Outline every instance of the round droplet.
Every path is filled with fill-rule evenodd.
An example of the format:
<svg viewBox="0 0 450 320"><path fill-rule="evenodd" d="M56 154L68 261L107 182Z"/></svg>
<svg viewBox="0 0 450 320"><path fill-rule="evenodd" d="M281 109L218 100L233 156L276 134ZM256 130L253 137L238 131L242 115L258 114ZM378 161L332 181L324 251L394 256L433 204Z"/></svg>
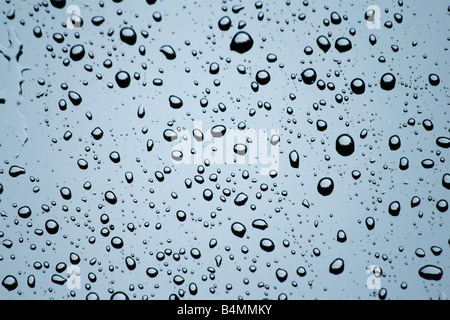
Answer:
<svg viewBox="0 0 450 320"><path fill-rule="evenodd" d="M12 275L8 275L3 279L2 284L8 291L12 291L16 289L18 287L18 283L17 279L13 276Z"/></svg>
<svg viewBox="0 0 450 320"><path fill-rule="evenodd" d="M213 194L212 190L208 189L205 189L203 192L203 198L207 201L211 201L213 198Z"/></svg>
<svg viewBox="0 0 450 320"><path fill-rule="evenodd" d="M409 161L406 157L402 157L401 159L400 157L399 168L402 170L407 170L409 167Z"/></svg>
<svg viewBox="0 0 450 320"><path fill-rule="evenodd" d="M242 238L243 238L246 232L246 228L243 224L239 222L236 222L232 224L231 229L232 233L236 236Z"/></svg>
<svg viewBox="0 0 450 320"><path fill-rule="evenodd" d="M301 73L301 75L302 79L305 84L310 85L314 83L317 77L316 71L314 69L310 68L309 68L305 70Z"/></svg>
<svg viewBox="0 0 450 320"><path fill-rule="evenodd" d="M281 268L278 268L276 271L276 275L277 279L281 282L284 282L288 277L288 272L285 270Z"/></svg>
<svg viewBox="0 0 450 320"><path fill-rule="evenodd" d="M441 212L446 212L448 209L448 202L446 200L443 199L439 200L436 204L436 208Z"/></svg>
<svg viewBox="0 0 450 320"><path fill-rule="evenodd" d="M128 27L125 27L121 29L120 34L120 39L124 42L129 45L134 45L137 41L137 37L136 33L132 28Z"/></svg>
<svg viewBox="0 0 450 320"><path fill-rule="evenodd" d="M257 229L264 230L268 228L268 225L266 221L262 219L257 219L252 222L252 227L253 227Z"/></svg>
<svg viewBox="0 0 450 320"><path fill-rule="evenodd" d="M80 169L85 170L88 168L88 162L84 159L79 159L77 162L78 165Z"/></svg>
<svg viewBox="0 0 450 320"><path fill-rule="evenodd" d="M322 120L318 120L316 123L317 130L320 131L324 131L326 130L328 126L326 122L327 121Z"/></svg>
<svg viewBox="0 0 450 320"><path fill-rule="evenodd" d="M94 16L91 20L92 24L95 26L100 26L105 20L106 19L102 16Z"/></svg>
<svg viewBox="0 0 450 320"><path fill-rule="evenodd" d="M169 142L174 141L178 139L178 135L174 130L170 129L166 129L163 133L163 136L165 140Z"/></svg>
<svg viewBox="0 0 450 320"><path fill-rule="evenodd" d="M66 4L66 0L50 0L50 3L56 8L60 9L64 8L64 7Z"/></svg>
<svg viewBox="0 0 450 320"><path fill-rule="evenodd" d="M438 146L446 149L450 147L450 138L446 137L438 137L436 140L437 147Z"/></svg>
<svg viewBox="0 0 450 320"><path fill-rule="evenodd" d="M111 152L109 156L110 160L114 163L119 163L121 159L120 156L120 154L116 151L112 151L114 152Z"/></svg>
<svg viewBox="0 0 450 320"><path fill-rule="evenodd" d="M387 90L387 91L391 90L395 87L396 81L396 79L394 75L390 73L385 73L382 77L380 81L380 85L383 90Z"/></svg>
<svg viewBox="0 0 450 320"><path fill-rule="evenodd" d="M45 226L46 230L49 234L53 235L57 233L59 229L59 225L55 220L49 219L48 221L47 219Z"/></svg>
<svg viewBox="0 0 450 320"><path fill-rule="evenodd" d="M147 276L151 277L149 278L154 278L158 275L158 271L157 269L153 267L149 267L146 271Z"/></svg>
<svg viewBox="0 0 450 320"><path fill-rule="evenodd" d="M345 231L341 230L339 230L337 234L337 241L342 243L346 241L347 239L347 237Z"/></svg>
<svg viewBox="0 0 450 320"><path fill-rule="evenodd" d="M449 173L445 173L442 178L442 186L447 189L450 190L450 175Z"/></svg>
<svg viewBox="0 0 450 320"><path fill-rule="evenodd" d="M247 32L243 31L238 31L234 36L231 42L230 46L230 50L235 51L242 54L248 51L252 48L254 42L252 38Z"/></svg>
<svg viewBox="0 0 450 320"><path fill-rule="evenodd" d="M261 249L267 252L271 252L275 249L275 245L274 245L273 241L267 238L263 238L260 242L260 245Z"/></svg>
<svg viewBox="0 0 450 320"><path fill-rule="evenodd" d="M369 218L366 218L365 222L366 224L366 228L367 226L368 230L372 230L375 226L375 221L372 217L368 217Z"/></svg>
<svg viewBox="0 0 450 320"><path fill-rule="evenodd" d="M210 64L210 68L209 70L210 74L218 74L220 69L219 64L214 62Z"/></svg>
<svg viewBox="0 0 450 320"><path fill-rule="evenodd" d="M413 196L411 200L411 208L417 207L420 203L421 201L419 197L417 196Z"/></svg>
<svg viewBox="0 0 450 320"><path fill-rule="evenodd" d="M94 129L91 133L92 137L96 140L100 140L103 136L103 130L100 128L98 127Z"/></svg>
<svg viewBox="0 0 450 320"><path fill-rule="evenodd" d="M337 258L331 263L329 268L329 272L335 275L341 274L344 270L344 260L340 258Z"/></svg>
<svg viewBox="0 0 450 320"><path fill-rule="evenodd" d="M336 151L342 156L347 157L345 156L350 156L355 150L355 146L353 138L350 135L346 134L341 134L336 140Z"/></svg>
<svg viewBox="0 0 450 320"><path fill-rule="evenodd" d="M352 47L352 43L351 42L348 38L342 37L340 38L338 38L335 43L335 48L341 53L349 51Z"/></svg>
<svg viewBox="0 0 450 320"><path fill-rule="evenodd" d="M246 154L247 152L247 146L243 144L239 143L237 144L235 144L233 148L233 151L237 154L242 156Z"/></svg>
<svg viewBox="0 0 450 320"><path fill-rule="evenodd" d="M223 125L215 125L217 126L212 127L210 131L213 137L219 138L224 136L226 132L226 127Z"/></svg>
<svg viewBox="0 0 450 320"><path fill-rule="evenodd" d="M68 200L70 200L72 196L71 190L69 188L65 187L64 187L60 189L60 193L63 199Z"/></svg>
<svg viewBox="0 0 450 320"><path fill-rule="evenodd" d="M327 37L326 37L322 35L317 38L316 42L320 49L324 51L325 54L328 50L329 50L331 46L330 42Z"/></svg>
<svg viewBox="0 0 450 320"><path fill-rule="evenodd" d="M363 94L365 91L365 84L363 80L359 78L355 78L351 83L351 89L353 93L358 94L356 95Z"/></svg>
<svg viewBox="0 0 450 320"><path fill-rule="evenodd" d="M401 207L399 202L397 201L392 201L388 208L389 215L390 213L393 216L398 216L400 212Z"/></svg>
<svg viewBox="0 0 450 320"><path fill-rule="evenodd" d="M111 191L107 191L105 194L105 200L109 203L113 205L117 203L117 199L115 194Z"/></svg>
<svg viewBox="0 0 450 320"><path fill-rule="evenodd" d="M422 166L426 169L429 169L434 167L434 161L431 159L426 159L421 162Z"/></svg>
<svg viewBox="0 0 450 320"><path fill-rule="evenodd" d="M181 161L183 159L183 155L182 151L177 150L173 150L171 153L171 156L173 160L177 161Z"/></svg>
<svg viewBox="0 0 450 320"><path fill-rule="evenodd" d="M169 102L170 106L174 109L178 109L182 107L183 106L183 102L179 97L172 95L169 98Z"/></svg>
<svg viewBox="0 0 450 320"><path fill-rule="evenodd" d="M120 88L126 88L130 85L131 81L131 78L128 72L124 71L120 71L116 74L115 78L116 82Z"/></svg>
<svg viewBox="0 0 450 320"><path fill-rule="evenodd" d="M131 256L127 256L125 259L125 263L127 267L130 271L134 270L136 267L136 261Z"/></svg>
<svg viewBox="0 0 450 320"><path fill-rule="evenodd" d="M30 217L32 213L32 211L28 206L24 206L18 209L18 214L21 218L25 219Z"/></svg>
<svg viewBox="0 0 450 320"><path fill-rule="evenodd" d="M69 91L68 95L69 99L72 103L73 105L77 106L81 104L82 100L81 96L78 93L74 91Z"/></svg>
<svg viewBox="0 0 450 320"><path fill-rule="evenodd" d="M394 151L399 149L401 145L401 141L399 137L400 136L394 135L390 137L389 142L389 148Z"/></svg>
<svg viewBox="0 0 450 320"><path fill-rule="evenodd" d="M116 236L111 239L111 244L115 249L119 249L123 247L124 244L122 239L119 237Z"/></svg>
<svg viewBox="0 0 450 320"><path fill-rule="evenodd" d="M306 276L307 272L305 268L303 267L299 267L296 271L297 274L301 277L302 277Z"/></svg>
<svg viewBox="0 0 450 320"><path fill-rule="evenodd" d="M334 12L331 13L330 18L331 22L336 25L341 23L342 19L338 13L334 11Z"/></svg>
<svg viewBox="0 0 450 320"><path fill-rule="evenodd" d="M230 18L228 16L224 16L219 20L218 25L220 30L225 31L229 30L231 26L232 23Z"/></svg>
<svg viewBox="0 0 450 320"><path fill-rule="evenodd" d="M332 179L327 177L325 177L320 180L317 187L318 192L323 196L329 196L332 192L334 188L334 183Z"/></svg>
<svg viewBox="0 0 450 320"><path fill-rule="evenodd" d="M439 85L440 81L440 79L438 75L436 74L430 74L428 78L430 85L435 86Z"/></svg>
<svg viewBox="0 0 450 320"><path fill-rule="evenodd" d="M70 58L74 61L78 61L82 59L85 55L85 49L83 45L79 44L74 46L73 46L70 51Z"/></svg>
<svg viewBox="0 0 450 320"><path fill-rule="evenodd" d="M178 220L181 222L185 221L187 216L185 212L181 210L178 210L176 214Z"/></svg>
<svg viewBox="0 0 450 320"><path fill-rule="evenodd" d="M235 205L240 206L244 206L248 199L248 197L244 192L243 194L242 192L238 194L234 200Z"/></svg>
<svg viewBox="0 0 450 320"><path fill-rule="evenodd" d="M269 73L265 70L261 70L257 72L256 77L256 81L261 85L265 85L270 82L270 80L271 78Z"/></svg>
<svg viewBox="0 0 450 320"><path fill-rule="evenodd" d="M114 293L110 298L110 300L120 300L118 301L123 300L121 301L129 300L129 298L124 292L118 291Z"/></svg>

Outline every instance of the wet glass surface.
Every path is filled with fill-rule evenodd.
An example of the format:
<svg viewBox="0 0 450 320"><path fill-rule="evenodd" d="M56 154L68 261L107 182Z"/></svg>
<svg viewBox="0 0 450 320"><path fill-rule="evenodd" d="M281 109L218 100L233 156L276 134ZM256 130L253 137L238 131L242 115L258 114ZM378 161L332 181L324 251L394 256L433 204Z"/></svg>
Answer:
<svg viewBox="0 0 450 320"><path fill-rule="evenodd" d="M92 1L43 0L23 1L0 0L0 299L446 299L450 291L449 266L449 218L450 170L447 160L450 144L448 78L449 6L443 1L210 1L114 0Z"/></svg>

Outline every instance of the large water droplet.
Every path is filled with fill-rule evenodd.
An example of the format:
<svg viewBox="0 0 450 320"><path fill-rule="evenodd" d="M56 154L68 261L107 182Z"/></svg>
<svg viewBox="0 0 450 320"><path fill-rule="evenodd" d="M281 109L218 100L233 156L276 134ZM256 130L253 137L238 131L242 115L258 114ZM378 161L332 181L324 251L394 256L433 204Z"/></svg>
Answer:
<svg viewBox="0 0 450 320"><path fill-rule="evenodd" d="M242 54L248 51L252 48L254 42L252 38L247 32L243 31L238 31L234 36L231 42L230 47L231 50Z"/></svg>
<svg viewBox="0 0 450 320"><path fill-rule="evenodd" d="M331 194L334 188L334 183L332 179L327 177L325 177L320 180L317 187L318 192L323 196L327 196Z"/></svg>

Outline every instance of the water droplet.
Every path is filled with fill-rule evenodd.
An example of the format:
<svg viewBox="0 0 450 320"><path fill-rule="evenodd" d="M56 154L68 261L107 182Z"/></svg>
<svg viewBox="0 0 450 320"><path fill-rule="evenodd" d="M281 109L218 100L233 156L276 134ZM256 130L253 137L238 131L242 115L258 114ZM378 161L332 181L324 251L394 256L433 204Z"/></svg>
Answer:
<svg viewBox="0 0 450 320"><path fill-rule="evenodd" d="M254 42L252 38L247 32L243 31L238 31L234 36L231 42L230 46L230 50L235 51L242 54L248 51L252 48Z"/></svg>
<svg viewBox="0 0 450 320"><path fill-rule="evenodd" d="M126 88L130 85L131 81L131 78L128 72L124 71L118 71L115 77L116 82L120 88Z"/></svg>
<svg viewBox="0 0 450 320"><path fill-rule="evenodd" d="M330 49L331 45L329 41L325 36L322 35L317 38L316 42L320 49L324 51L325 54L329 49Z"/></svg>
<svg viewBox="0 0 450 320"><path fill-rule="evenodd" d="M174 109L178 109L182 107L183 106L183 102L179 97L172 95L169 98L169 102L170 106Z"/></svg>
<svg viewBox="0 0 450 320"><path fill-rule="evenodd" d="M217 125L213 127L212 126L211 131L210 131L213 137L219 138L224 136L226 132L226 127L223 125Z"/></svg>
<svg viewBox="0 0 450 320"><path fill-rule="evenodd" d="M314 83L316 81L317 75L315 70L311 68L307 68L309 69L304 70L301 74L302 79L305 84L310 85Z"/></svg>
<svg viewBox="0 0 450 320"><path fill-rule="evenodd" d="M443 270L440 268L436 266L432 265L427 265L419 269L419 275L424 279L429 280L433 280L437 281L441 279L443 274Z"/></svg>
<svg viewBox="0 0 450 320"><path fill-rule="evenodd" d="M336 140L336 151L342 156L347 157L345 156L350 156L355 150L355 146L353 138L350 135L346 134L341 134Z"/></svg>
<svg viewBox="0 0 450 320"><path fill-rule="evenodd" d="M289 159L291 167L294 168L299 168L299 156L296 150L292 150L289 155Z"/></svg>
<svg viewBox="0 0 450 320"><path fill-rule="evenodd" d="M32 213L32 211L28 206L24 206L18 209L18 214L21 218L25 219L30 217Z"/></svg>
<svg viewBox="0 0 450 320"><path fill-rule="evenodd" d="M163 45L160 49L160 50L168 60L174 60L176 57L176 53L174 49L169 45Z"/></svg>
<svg viewBox="0 0 450 320"><path fill-rule="evenodd" d="M446 137L439 137L436 139L436 143L439 147L444 148L446 149L450 147L450 138Z"/></svg>
<svg viewBox="0 0 450 320"><path fill-rule="evenodd" d="M246 228L242 223L238 222L234 222L231 227L231 230L234 235L238 237L243 238L246 232Z"/></svg>
<svg viewBox="0 0 450 320"><path fill-rule="evenodd" d="M111 239L111 245L116 249L120 249L122 248L124 244L122 239L119 237L116 236Z"/></svg>
<svg viewBox="0 0 450 320"><path fill-rule="evenodd" d="M387 91L391 90L395 87L396 81L396 80L395 76L391 73L385 73L382 77L380 81L380 85L383 90L387 90Z"/></svg>
<svg viewBox="0 0 450 320"><path fill-rule="evenodd" d="M265 85L270 82L270 80L271 78L269 73L265 70L261 70L257 72L256 77L256 81L261 85Z"/></svg>
<svg viewBox="0 0 450 320"><path fill-rule="evenodd" d="M122 301L129 300L129 298L124 292L118 291L114 293L110 298L110 300L120 300Z"/></svg>
<svg viewBox="0 0 450 320"><path fill-rule="evenodd" d="M325 177L320 180L317 187L318 192L323 196L329 196L333 191L334 187L334 183L332 179L327 177Z"/></svg>
<svg viewBox="0 0 450 320"><path fill-rule="evenodd" d="M338 38L335 43L335 48L341 53L349 51L352 47L352 43L351 42L348 38L342 37L340 38Z"/></svg>
<svg viewBox="0 0 450 320"><path fill-rule="evenodd" d="M440 81L440 79L438 75L436 74L430 74L428 78L430 85L435 86L439 85Z"/></svg>
<svg viewBox="0 0 450 320"><path fill-rule="evenodd" d="M275 245L274 245L273 241L267 238L263 238L260 242L260 248L267 252L271 252L275 249Z"/></svg>
<svg viewBox="0 0 450 320"><path fill-rule="evenodd" d="M248 197L244 192L243 194L242 192L238 194L234 200L235 205L239 206L243 206L248 201Z"/></svg>
<svg viewBox="0 0 450 320"><path fill-rule="evenodd" d="M16 289L18 287L18 283L17 279L13 276L12 275L8 275L3 279L2 284L8 291L12 291Z"/></svg>
<svg viewBox="0 0 450 320"><path fill-rule="evenodd" d="M105 200L109 203L113 205L117 203L117 199L115 194L111 191L107 191L105 194Z"/></svg>
<svg viewBox="0 0 450 320"><path fill-rule="evenodd" d="M62 187L60 190L60 193L63 199L68 200L70 200L72 196L71 190L70 189L66 187Z"/></svg>
<svg viewBox="0 0 450 320"><path fill-rule="evenodd" d="M120 39L125 43L129 45L134 45L137 41L137 37L136 33L132 28L128 27L125 27L121 29L120 34Z"/></svg>
<svg viewBox="0 0 450 320"><path fill-rule="evenodd" d="M178 139L178 135L174 130L170 129L166 129L163 133L163 136L165 140L169 142L174 141Z"/></svg>
<svg viewBox="0 0 450 320"><path fill-rule="evenodd" d="M85 55L85 49L83 45L79 44L74 46L73 46L70 51L70 58L74 61L80 61Z"/></svg>
<svg viewBox="0 0 450 320"><path fill-rule="evenodd" d="M398 150L400 148L401 144L401 141L399 137L400 136L394 135L390 137L389 142L389 148L393 151Z"/></svg>
<svg viewBox="0 0 450 320"><path fill-rule="evenodd" d="M359 78L354 78L356 79L352 80L351 85L352 92L359 95L359 94L363 94L365 91L365 84L363 80Z"/></svg>
<svg viewBox="0 0 450 320"><path fill-rule="evenodd" d="M158 274L158 270L156 268L150 267L146 270L147 277L148 275L151 278L155 278Z"/></svg>
<svg viewBox="0 0 450 320"><path fill-rule="evenodd" d="M399 202L398 201L395 201L391 202L388 208L388 212L393 216L398 216L400 212L401 207Z"/></svg>
<svg viewBox="0 0 450 320"><path fill-rule="evenodd" d="M56 8L60 9L64 8L66 4L66 0L50 0L50 3Z"/></svg>
<svg viewBox="0 0 450 320"><path fill-rule="evenodd" d="M341 274L344 270L344 260L340 258L337 258L331 263L329 268L329 272L335 275Z"/></svg>
<svg viewBox="0 0 450 320"><path fill-rule="evenodd" d="M288 272L285 270L281 268L278 268L276 271L276 275L277 279L281 282L285 282L283 281L287 280L288 276Z"/></svg>
<svg viewBox="0 0 450 320"><path fill-rule="evenodd" d="M218 25L219 29L223 31L226 31L230 29L231 25L231 20L228 16L224 16L219 20Z"/></svg>
<svg viewBox="0 0 450 320"><path fill-rule="evenodd" d="M15 178L26 173L26 170L22 167L15 165L14 165L10 167L9 171L9 175L14 178Z"/></svg>

